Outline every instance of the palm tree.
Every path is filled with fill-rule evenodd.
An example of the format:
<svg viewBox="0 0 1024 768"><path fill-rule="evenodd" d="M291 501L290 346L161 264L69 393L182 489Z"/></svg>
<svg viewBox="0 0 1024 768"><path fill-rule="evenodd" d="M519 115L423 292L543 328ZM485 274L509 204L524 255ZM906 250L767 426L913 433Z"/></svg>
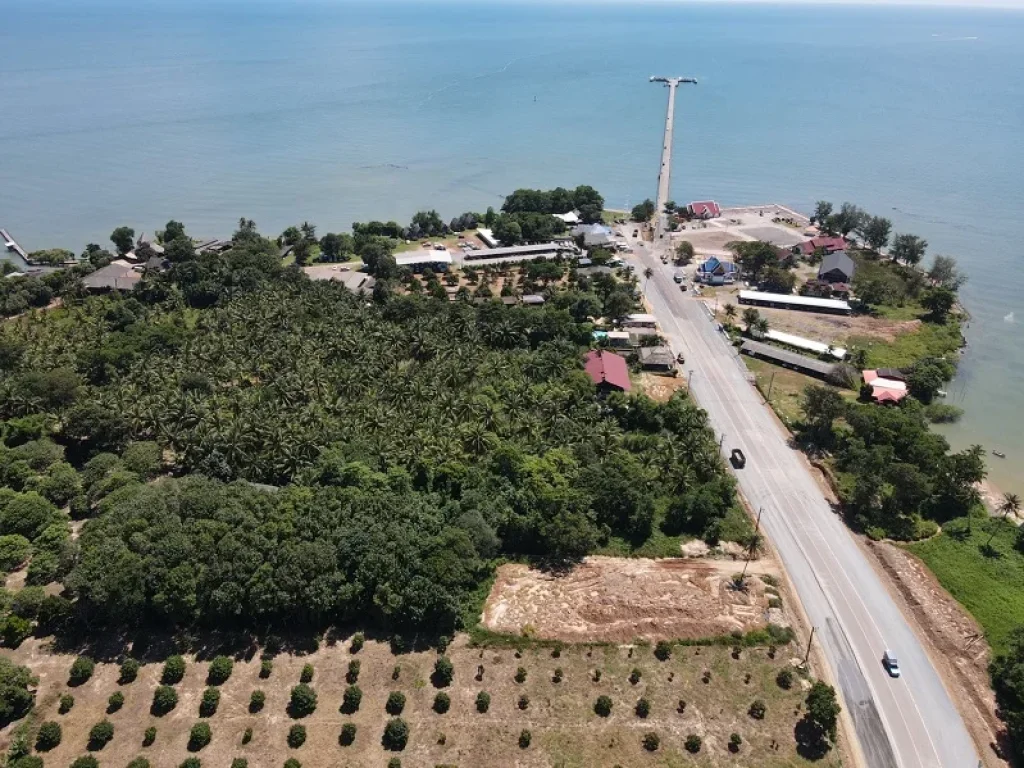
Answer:
<svg viewBox="0 0 1024 768"><path fill-rule="evenodd" d="M751 308L746 308L742 314L742 319L746 327L748 334L751 330L752 326L756 323L760 316L758 310Z"/></svg>
<svg viewBox="0 0 1024 768"><path fill-rule="evenodd" d="M1008 493L1004 495L1003 500L999 507L998 511L1002 512L1004 521L1011 513L1015 515L1019 512L1021 505L1020 497L1014 493Z"/></svg>
<svg viewBox="0 0 1024 768"><path fill-rule="evenodd" d="M737 311L735 306L730 303L726 303L723 308L723 311L725 315L730 321L734 319Z"/></svg>
<svg viewBox="0 0 1024 768"><path fill-rule="evenodd" d="M650 267L646 267L643 272L644 277L645 279L644 290L646 293L646 289L647 281L654 275L654 270Z"/></svg>
<svg viewBox="0 0 1024 768"><path fill-rule="evenodd" d="M768 332L769 328L769 324L767 319L763 317L758 317L754 324L754 327L758 335L762 337Z"/></svg>

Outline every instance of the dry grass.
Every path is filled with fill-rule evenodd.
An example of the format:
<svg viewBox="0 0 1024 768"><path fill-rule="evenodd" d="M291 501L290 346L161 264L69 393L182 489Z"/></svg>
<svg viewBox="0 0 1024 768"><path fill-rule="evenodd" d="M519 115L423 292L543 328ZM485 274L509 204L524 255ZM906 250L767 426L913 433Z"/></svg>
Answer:
<svg viewBox="0 0 1024 768"><path fill-rule="evenodd" d="M793 732L803 695L799 684L787 692L775 684L776 673L790 662L785 648L773 659L765 649L745 650L734 660L728 647L676 648L670 661L657 661L648 647L567 647L554 659L551 650L478 650L461 637L449 652L456 668L449 713L442 715L431 711L436 690L428 680L436 654L430 651L394 656L384 644L369 642L358 655L363 667L358 682L364 693L360 711L350 716L338 712L350 653L345 642L302 656L279 655L269 680L258 679L259 657L236 662L233 675L222 687L221 707L209 720L214 740L197 754L204 766L223 768L235 757L245 757L251 766L276 768L293 756L306 768L337 766L383 768L391 756L380 744L388 691L402 690L408 698L403 715L410 727L410 742L400 757L405 768L426 768L445 763L463 768L503 766L675 766L804 765L794 750ZM46 765L63 766L85 752L89 727L106 717L116 726L115 739L96 755L103 765L119 768L137 756L146 756L156 768L174 768L190 755L186 746L205 681L207 663L190 662L185 680L177 686L181 702L166 717L152 717L149 708L161 665L147 664L134 684L118 686L116 664L99 664L92 679L72 691L77 703L67 715L57 715L57 697L67 691L66 678L73 656L52 653L32 639L10 654L19 662L29 664L40 678L39 721L55 719L65 727L63 743L45 756ZM294 721L285 714L288 696L305 662L316 666L313 686L320 697L317 712L301 721L307 727L308 739L300 749L289 749L285 736ZM615 706L607 720L594 715L593 704L598 695L610 695ZM266 706L260 714L248 713L249 694L257 687L267 692ZM343 723L351 721L359 728L354 744L342 748L337 740ZM757 697L768 703L768 716L762 721L751 720L746 710ZM644 732L658 732L662 746L657 753L645 753L640 743ZM705 739L699 757L684 752L683 741L691 732ZM120 689L127 700L120 712L105 715L107 697ZM476 712L474 700L481 689L489 692L493 700L486 715ZM632 711L641 695L651 700L651 716L641 721ZM738 755L728 752L727 741L733 731L744 738ZM143 731L151 725L159 729L155 744L142 748ZM516 744L523 728L532 731L532 744L525 750ZM519 665L527 670L527 682L518 685L513 678ZM627 678L634 666L643 672L635 686ZM518 698L525 693L530 701L525 712L517 708ZM252 742L242 746L242 733L252 727ZM561 683L551 681L555 668L565 671ZM391 678L395 665L402 667L397 681ZM680 699L688 703L683 713L676 711ZM596 669L602 672L600 682L592 679ZM482 680L476 680L478 665L483 668ZM838 765L838 758L817 764Z"/></svg>

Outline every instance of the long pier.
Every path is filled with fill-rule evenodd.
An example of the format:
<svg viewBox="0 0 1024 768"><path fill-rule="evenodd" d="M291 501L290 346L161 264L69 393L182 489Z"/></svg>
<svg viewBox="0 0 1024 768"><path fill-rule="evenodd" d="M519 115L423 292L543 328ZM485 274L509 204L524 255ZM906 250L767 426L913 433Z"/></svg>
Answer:
<svg viewBox="0 0 1024 768"><path fill-rule="evenodd" d="M0 237L3 238L4 244L8 251L14 252L27 262L29 261L28 254L14 239L6 229L0 228Z"/></svg>
<svg viewBox="0 0 1024 768"><path fill-rule="evenodd" d="M669 95L661 164L659 171L655 221L655 241L663 236L668 217L665 212L665 203L669 201L670 189L676 91L680 83L697 84L697 80L693 78L671 77L651 77L650 82L662 82L668 85Z"/></svg>

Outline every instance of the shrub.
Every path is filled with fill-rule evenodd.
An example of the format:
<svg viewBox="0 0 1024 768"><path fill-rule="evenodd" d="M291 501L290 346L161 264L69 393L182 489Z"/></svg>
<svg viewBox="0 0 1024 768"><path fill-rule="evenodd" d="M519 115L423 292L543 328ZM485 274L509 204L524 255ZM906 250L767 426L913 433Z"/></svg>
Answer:
<svg viewBox="0 0 1024 768"><path fill-rule="evenodd" d="M63 694L60 698L59 702L58 713L61 714L65 714L71 710L74 705L75 701L74 697L69 694Z"/></svg>
<svg viewBox="0 0 1024 768"><path fill-rule="evenodd" d="M596 668L593 673L592 678L594 682L600 682L602 675L602 670Z"/></svg>
<svg viewBox="0 0 1024 768"><path fill-rule="evenodd" d="M216 712L218 707L221 694L219 689L215 687L207 687L204 691L199 708L199 717L212 717Z"/></svg>
<svg viewBox="0 0 1024 768"><path fill-rule="evenodd" d="M613 706L611 698L605 695L603 695L598 697L596 701L595 700L594 710L596 714L602 717L608 717L610 714Z"/></svg>
<svg viewBox="0 0 1024 768"><path fill-rule="evenodd" d="M642 738L642 745L646 751L655 752L660 746L660 738L655 732L649 732Z"/></svg>
<svg viewBox="0 0 1024 768"><path fill-rule="evenodd" d="M71 763L70 768L99 768L99 764L96 758L90 755L82 756L76 759Z"/></svg>
<svg viewBox="0 0 1024 768"><path fill-rule="evenodd" d="M0 536L0 570L7 572L13 571L27 560L32 553L32 546L28 538L18 534Z"/></svg>
<svg viewBox="0 0 1024 768"><path fill-rule="evenodd" d="M108 698L107 713L110 714L120 710L124 703L124 696L122 692L117 691Z"/></svg>
<svg viewBox="0 0 1024 768"><path fill-rule="evenodd" d="M222 684L230 678L233 670L233 662L231 658L222 655L214 658L211 662L208 671L207 680L207 684L217 686Z"/></svg>
<svg viewBox="0 0 1024 768"><path fill-rule="evenodd" d="M231 768L248 768L248 761L244 758L234 758L231 764Z"/></svg>
<svg viewBox="0 0 1024 768"><path fill-rule="evenodd" d="M183 679L186 668L186 663L183 657L179 655L173 655L166 660L162 672L161 679L161 683L165 685L175 685Z"/></svg>
<svg viewBox="0 0 1024 768"><path fill-rule="evenodd" d="M685 712L687 704L684 699L679 699L677 706L677 712L681 714Z"/></svg>
<svg viewBox="0 0 1024 768"><path fill-rule="evenodd" d="M360 673L361 663L359 660L351 660L348 665L348 670L346 674L346 679L349 684L355 684L357 681Z"/></svg>
<svg viewBox="0 0 1024 768"><path fill-rule="evenodd" d="M68 681L68 685L73 686L79 686L90 680L95 668L95 663L91 658L84 656L80 656L75 659L70 669Z"/></svg>
<svg viewBox="0 0 1024 768"><path fill-rule="evenodd" d="M684 747L689 753L696 754L702 749L702 739L699 735L693 734L689 734L684 741Z"/></svg>
<svg viewBox="0 0 1024 768"><path fill-rule="evenodd" d="M259 674L260 678L265 679L269 678L272 672L273 668L273 664L272 660L266 659L261 661L261 665Z"/></svg>
<svg viewBox="0 0 1024 768"><path fill-rule="evenodd" d="M753 719L762 720L765 716L767 707L763 700L757 699L749 706L748 713Z"/></svg>
<svg viewBox="0 0 1024 768"><path fill-rule="evenodd" d="M313 689L308 685L304 683L300 683L291 689L290 700L288 711L293 718L298 718L305 717L311 714L315 711L317 704L317 695Z"/></svg>
<svg viewBox="0 0 1024 768"><path fill-rule="evenodd" d="M640 698L635 705L635 714L640 718L646 718L650 713L650 703L648 699L644 698Z"/></svg>
<svg viewBox="0 0 1024 768"><path fill-rule="evenodd" d="M253 735L253 730L251 727L247 727L243 733L241 741L243 745L250 743Z"/></svg>
<svg viewBox="0 0 1024 768"><path fill-rule="evenodd" d="M776 677L776 681L779 687L785 690L789 690L792 686L794 681L794 675L791 669L786 668L781 670Z"/></svg>
<svg viewBox="0 0 1024 768"><path fill-rule="evenodd" d="M392 691L389 695L386 704L385 709L387 713L393 716L396 716L402 713L406 702L406 698L404 694L398 691Z"/></svg>
<svg viewBox="0 0 1024 768"><path fill-rule="evenodd" d="M249 711L252 713L256 713L262 710L265 704L266 696L264 691L257 689L251 693L249 705Z"/></svg>
<svg viewBox="0 0 1024 768"><path fill-rule="evenodd" d="M436 660L432 677L433 682L436 687L446 687L451 684L454 676L454 667L450 659L446 656L441 656Z"/></svg>
<svg viewBox="0 0 1024 768"><path fill-rule="evenodd" d="M401 760L398 758L392 758L388 761L387 768L402 768Z"/></svg>
<svg viewBox="0 0 1024 768"><path fill-rule="evenodd" d="M138 757L129 762L126 768L150 768L150 762L146 758Z"/></svg>
<svg viewBox="0 0 1024 768"><path fill-rule="evenodd" d="M339 737L339 741L342 746L348 746L353 743L356 737L357 729L356 725L352 723L345 723L343 726Z"/></svg>
<svg viewBox="0 0 1024 768"><path fill-rule="evenodd" d="M525 749L529 747L532 740L532 736L530 730L525 729L520 732L518 742L520 749Z"/></svg>
<svg viewBox="0 0 1024 768"><path fill-rule="evenodd" d="M305 743L306 737L306 728L300 724L293 724L289 730L287 738L288 746L292 748L299 748Z"/></svg>
<svg viewBox="0 0 1024 768"><path fill-rule="evenodd" d="M351 714L359 710L362 697L362 692L360 686L350 685L344 690L342 703L340 709L341 713Z"/></svg>
<svg viewBox="0 0 1024 768"><path fill-rule="evenodd" d="M93 726L89 733L88 749L91 751L97 751L102 749L114 736L114 725L107 720L103 720Z"/></svg>
<svg viewBox="0 0 1024 768"><path fill-rule="evenodd" d="M11 615L7 615L0 623L0 638L5 646L12 648L16 648L28 637L32 634L32 622L19 616Z"/></svg>
<svg viewBox="0 0 1024 768"><path fill-rule="evenodd" d="M480 713L486 713L489 709L491 698L488 692L482 691L478 693L475 703L477 711Z"/></svg>
<svg viewBox="0 0 1024 768"><path fill-rule="evenodd" d="M555 668L552 678L552 682L557 684L561 682L563 678L564 674L562 668Z"/></svg>
<svg viewBox="0 0 1024 768"><path fill-rule="evenodd" d="M740 747L742 743L742 738L739 734L735 732L731 734L729 741L729 750L734 753L738 752Z"/></svg>
<svg viewBox="0 0 1024 768"><path fill-rule="evenodd" d="M642 675L641 671L637 668L634 668L631 672L629 678L630 683L634 685L638 684L641 679Z"/></svg>
<svg viewBox="0 0 1024 768"><path fill-rule="evenodd" d="M671 644L663 640L657 642L654 652L655 657L664 662L670 658L672 649Z"/></svg>
<svg viewBox="0 0 1024 768"><path fill-rule="evenodd" d="M22 756L10 759L7 764L7 768L44 768L44 762L38 755L23 755Z"/></svg>
<svg viewBox="0 0 1024 768"><path fill-rule="evenodd" d="M401 665L396 665L393 669L391 679L396 681L399 679L401 671Z"/></svg>
<svg viewBox="0 0 1024 768"><path fill-rule="evenodd" d="M201 768L201 762L199 758L195 757L189 757L184 760L179 766L179 768Z"/></svg>
<svg viewBox="0 0 1024 768"><path fill-rule="evenodd" d="M52 721L47 721L41 725L36 737L35 749L38 751L48 751L56 747L61 743L62 737L62 728L59 723Z"/></svg>
<svg viewBox="0 0 1024 768"><path fill-rule="evenodd" d="M301 768L301 764L298 760L293 758L289 758L283 763L283 768Z"/></svg>
<svg viewBox="0 0 1024 768"><path fill-rule="evenodd" d="M516 672L514 679L516 683L520 683L521 684L525 682L527 678L527 672L525 668L519 667Z"/></svg>
<svg viewBox="0 0 1024 768"><path fill-rule="evenodd" d="M122 685L130 684L136 680L140 667L140 662L130 657L121 662L118 683Z"/></svg>
<svg viewBox="0 0 1024 768"><path fill-rule="evenodd" d="M393 718L386 725L382 737L382 744L385 749L392 751L400 751L404 750L408 740L409 729L407 724L402 718Z"/></svg>
<svg viewBox="0 0 1024 768"><path fill-rule="evenodd" d="M308 683L312 682L314 674L314 668L312 664L306 663L303 667L300 674L300 683Z"/></svg>
<svg viewBox="0 0 1024 768"><path fill-rule="evenodd" d="M529 697L526 695L521 695L518 700L517 705L520 710L524 710L528 709L530 701Z"/></svg>
<svg viewBox="0 0 1024 768"><path fill-rule="evenodd" d="M433 710L439 714L444 714L450 709L450 698L448 694L442 691L437 693L435 696L433 704Z"/></svg>
<svg viewBox="0 0 1024 768"><path fill-rule="evenodd" d="M178 702L178 695L174 688L168 685L161 685L155 690L151 708L151 713L157 716L161 716L167 714L175 708Z"/></svg>
<svg viewBox="0 0 1024 768"><path fill-rule="evenodd" d="M350 649L350 653L358 653L364 645L365 641L365 636L363 632L358 632L353 635L351 642Z"/></svg>
<svg viewBox="0 0 1024 768"><path fill-rule="evenodd" d="M143 740L142 744L146 747L151 746L155 741L157 733L157 728L151 726L146 729Z"/></svg>
<svg viewBox="0 0 1024 768"><path fill-rule="evenodd" d="M212 730L207 722L199 722L192 726L189 736L187 747L189 751L199 751L209 744L212 738Z"/></svg>

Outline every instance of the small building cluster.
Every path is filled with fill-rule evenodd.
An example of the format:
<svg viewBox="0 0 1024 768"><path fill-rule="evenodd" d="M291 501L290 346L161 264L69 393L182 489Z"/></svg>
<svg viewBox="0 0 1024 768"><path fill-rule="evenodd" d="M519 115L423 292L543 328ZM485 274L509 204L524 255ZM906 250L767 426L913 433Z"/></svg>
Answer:
<svg viewBox="0 0 1024 768"><path fill-rule="evenodd" d="M883 368L875 370L865 370L861 372L865 384L871 388L871 397L874 402L882 404L893 404L898 403L904 399L908 393L906 377L900 370L891 368Z"/></svg>

